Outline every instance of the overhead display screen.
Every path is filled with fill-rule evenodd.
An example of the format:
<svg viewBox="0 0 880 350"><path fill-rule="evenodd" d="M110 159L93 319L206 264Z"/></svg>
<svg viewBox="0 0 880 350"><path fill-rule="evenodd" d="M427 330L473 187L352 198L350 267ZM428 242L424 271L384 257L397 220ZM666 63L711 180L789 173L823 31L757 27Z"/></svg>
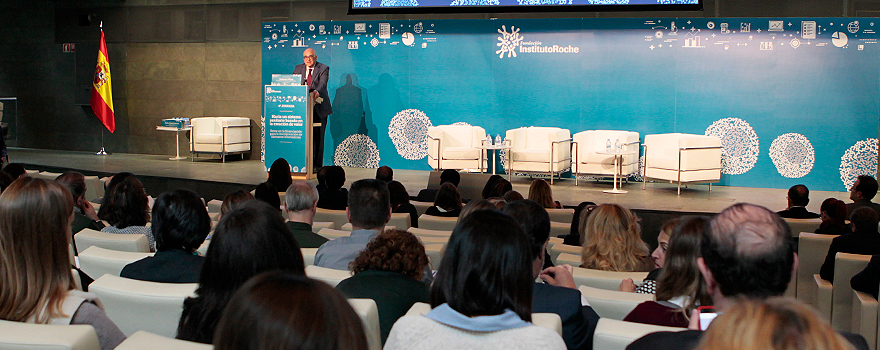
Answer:
<svg viewBox="0 0 880 350"><path fill-rule="evenodd" d="M410 13L500 12L539 12L562 11L695 11L702 10L702 0L350 0L350 14Z"/></svg>

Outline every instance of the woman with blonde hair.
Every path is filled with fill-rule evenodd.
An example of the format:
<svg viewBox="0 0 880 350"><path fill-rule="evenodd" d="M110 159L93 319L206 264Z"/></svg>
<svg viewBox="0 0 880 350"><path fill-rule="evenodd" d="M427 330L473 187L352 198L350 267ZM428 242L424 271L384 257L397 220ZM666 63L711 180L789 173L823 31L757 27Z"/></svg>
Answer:
<svg viewBox="0 0 880 350"><path fill-rule="evenodd" d="M582 267L600 270L625 272L650 271L654 265L651 259L647 245L640 238L640 228L636 216L628 209L616 204L602 204L594 209L591 215L581 217L581 235L584 239L582 254Z"/></svg>
<svg viewBox="0 0 880 350"><path fill-rule="evenodd" d="M94 294L77 291L72 276L68 249L71 237L70 226L73 210L73 200L69 192L60 184L31 177L22 177L11 184L0 196L0 319L11 321L42 324L88 324L95 328L102 350L113 349L126 337L106 315Z"/></svg>
<svg viewBox="0 0 880 350"><path fill-rule="evenodd" d="M532 200L543 206L546 209L557 209L561 208L561 204L558 202L553 200L552 190L546 180L542 179L535 179L530 186L528 195L528 199Z"/></svg>
<svg viewBox="0 0 880 350"><path fill-rule="evenodd" d="M743 300L716 318L702 337L698 350L756 349L777 350L837 350L852 349L849 343L808 307L795 299L778 297L765 300Z"/></svg>

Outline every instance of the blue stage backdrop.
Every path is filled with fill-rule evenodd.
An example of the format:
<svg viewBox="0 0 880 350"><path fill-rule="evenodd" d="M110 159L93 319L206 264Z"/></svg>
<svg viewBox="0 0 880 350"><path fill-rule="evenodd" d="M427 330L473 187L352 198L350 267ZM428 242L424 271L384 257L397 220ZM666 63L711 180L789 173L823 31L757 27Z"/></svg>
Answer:
<svg viewBox="0 0 880 350"><path fill-rule="evenodd" d="M292 73L305 47L315 48L319 61L331 66L329 88L333 110L327 126L324 163L358 167L390 166L394 168L428 170L426 134L427 126L463 123L481 126L493 136L521 126L553 126L571 129L572 134L589 129L634 130L642 135L675 132L718 135L723 141L722 185L785 188L800 182L816 190L845 191L858 174L874 174L877 163L878 112L880 108L880 85L878 31L880 19L862 18L645 18L633 19L449 20L372 21L356 22L283 22L263 24L262 84L269 84L272 74Z"/></svg>

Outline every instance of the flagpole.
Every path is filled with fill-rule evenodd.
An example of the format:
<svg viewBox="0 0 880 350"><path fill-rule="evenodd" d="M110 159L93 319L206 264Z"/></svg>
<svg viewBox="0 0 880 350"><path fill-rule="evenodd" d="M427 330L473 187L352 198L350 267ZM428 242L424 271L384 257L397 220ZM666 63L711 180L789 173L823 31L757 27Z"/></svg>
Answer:
<svg viewBox="0 0 880 350"><path fill-rule="evenodd" d="M95 153L96 155L105 156L109 154L109 153L105 151L104 142L104 130L106 126L105 126L103 122L102 121L101 130L101 149L97 152ZM101 39L102 46L104 42L103 37L103 21L101 21L100 24L100 28L102 35ZM96 114L96 115L100 121L101 117ZM94 111L92 112L98 112L96 111L92 110ZM111 103L112 105L112 101L111 99Z"/></svg>

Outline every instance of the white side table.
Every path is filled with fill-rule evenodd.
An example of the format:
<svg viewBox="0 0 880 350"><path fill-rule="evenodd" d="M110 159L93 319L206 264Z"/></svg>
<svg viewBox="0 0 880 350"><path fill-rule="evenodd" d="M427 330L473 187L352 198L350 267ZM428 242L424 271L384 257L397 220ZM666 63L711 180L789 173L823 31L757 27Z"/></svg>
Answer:
<svg viewBox="0 0 880 350"><path fill-rule="evenodd" d="M500 145L480 145L475 147L478 149L485 150L489 150L494 152L492 157L493 161L493 169L492 174L494 175L496 174L497 164L496 160L498 152L501 150L508 150L512 148L512 146L505 144ZM480 152L480 167L482 170L483 158L483 152Z"/></svg>
<svg viewBox="0 0 880 350"><path fill-rule="evenodd" d="M610 155L614 157L614 165L615 169L614 176L614 185L613 189L602 191L606 193L617 194L624 194L629 192L618 188L618 176L621 175L621 168L620 164L624 155L632 155L637 153L637 151L626 151L620 150L618 151L595 152L598 154L606 155ZM620 180L622 183L622 175Z"/></svg>
<svg viewBox="0 0 880 350"><path fill-rule="evenodd" d="M183 128L169 127L157 126L155 130L164 131L172 131L176 132L176 157L168 158L171 160L178 160L187 159L187 157L181 157L179 151L180 150L179 143L179 135L181 131L187 131L193 129L189 126Z"/></svg>

